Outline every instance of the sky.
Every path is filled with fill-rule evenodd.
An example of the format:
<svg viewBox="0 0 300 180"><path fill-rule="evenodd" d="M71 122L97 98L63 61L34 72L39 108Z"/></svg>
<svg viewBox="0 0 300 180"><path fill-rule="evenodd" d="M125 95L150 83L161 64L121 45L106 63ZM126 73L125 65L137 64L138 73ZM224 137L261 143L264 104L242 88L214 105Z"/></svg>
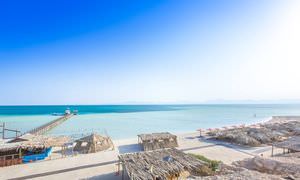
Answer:
<svg viewBox="0 0 300 180"><path fill-rule="evenodd" d="M102 1L90 0L86 1L26 0L0 1L0 105L70 104L89 104L198 103L222 100L236 101L243 100L259 101L268 100L300 100L300 91L300 0L253 0L249 1L231 0L160 0Z"/></svg>

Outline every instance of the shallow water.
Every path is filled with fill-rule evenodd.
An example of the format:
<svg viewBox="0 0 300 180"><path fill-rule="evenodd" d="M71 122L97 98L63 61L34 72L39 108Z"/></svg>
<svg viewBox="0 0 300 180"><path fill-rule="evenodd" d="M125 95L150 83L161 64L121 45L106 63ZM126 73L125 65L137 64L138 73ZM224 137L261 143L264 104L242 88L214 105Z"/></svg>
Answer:
<svg viewBox="0 0 300 180"><path fill-rule="evenodd" d="M39 126L40 126L50 121L55 119L55 117L50 115L0 115L0 118L1 126L3 122L5 122L5 127L9 129L11 129L21 131L21 133L27 132L27 131ZM6 134L6 138L13 137L15 136L15 133L9 132L7 133ZM2 131L2 127L0 129L0 131ZM1 136L0 138L2 138L2 134Z"/></svg>
<svg viewBox="0 0 300 180"><path fill-rule="evenodd" d="M50 131L49 134L56 135L73 135L86 134L92 132L108 133L114 139L122 139L136 137L137 134L142 133L168 131L175 133L194 131L199 128L221 127L230 125L247 124L269 119L272 115L300 115L300 105L167 105L131 106L125 106L68 106L72 109L78 109L80 114L64 122L64 123ZM0 122L6 122L10 129L18 129L24 132L58 117L49 115L54 112L62 112L67 106L36 106L24 107L26 110L21 107L15 107L10 110L7 107L0 109Z"/></svg>

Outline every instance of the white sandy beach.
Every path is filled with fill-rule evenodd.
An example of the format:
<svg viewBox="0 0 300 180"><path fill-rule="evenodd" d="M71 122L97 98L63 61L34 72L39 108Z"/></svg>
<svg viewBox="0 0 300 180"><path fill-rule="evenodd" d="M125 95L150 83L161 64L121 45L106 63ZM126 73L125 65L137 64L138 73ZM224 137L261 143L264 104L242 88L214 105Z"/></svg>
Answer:
<svg viewBox="0 0 300 180"><path fill-rule="evenodd" d="M71 156L63 158L59 158L54 154L52 160L48 160L32 163L0 168L0 179L12 179L16 178L21 179L121 179L121 176L116 176L117 167L116 165L118 158L118 154L142 151L140 147L137 143L137 138L132 139L118 140L114 141L115 146L115 150L108 151L89 154L82 154L75 156ZM266 147L247 148L222 142L210 141L199 138L199 134L195 132L183 134L178 134L178 141L179 145L178 149L182 150L187 153L201 154L211 159L219 160L227 164L231 164L234 161L240 160L262 154L266 157L271 155L271 147L266 146Z"/></svg>

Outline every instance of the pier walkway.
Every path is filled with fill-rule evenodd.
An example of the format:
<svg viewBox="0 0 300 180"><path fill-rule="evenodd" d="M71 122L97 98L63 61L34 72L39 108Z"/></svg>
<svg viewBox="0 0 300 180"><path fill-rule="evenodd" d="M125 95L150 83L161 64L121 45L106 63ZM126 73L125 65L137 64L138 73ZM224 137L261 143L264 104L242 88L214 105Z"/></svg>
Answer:
<svg viewBox="0 0 300 180"><path fill-rule="evenodd" d="M44 134L55 127L59 125L65 121L69 119L73 116L75 115L73 114L67 114L65 115L43 125L33 129L27 132L28 133L36 135L40 135Z"/></svg>

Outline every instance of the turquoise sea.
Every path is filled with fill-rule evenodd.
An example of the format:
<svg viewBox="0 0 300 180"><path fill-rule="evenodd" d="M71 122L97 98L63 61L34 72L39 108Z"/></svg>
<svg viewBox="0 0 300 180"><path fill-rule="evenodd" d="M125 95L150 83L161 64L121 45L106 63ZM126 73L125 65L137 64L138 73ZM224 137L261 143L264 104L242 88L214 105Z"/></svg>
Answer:
<svg viewBox="0 0 300 180"><path fill-rule="evenodd" d="M141 133L167 131L175 133L180 133L194 131L199 128L210 128L227 126L241 124L248 124L258 122L269 119L271 116L280 115L300 115L300 105L296 104L269 104L265 105L259 104L235 104L233 105L99 105L77 106L0 106L0 122L5 122L7 127L11 129L16 129L24 132L57 118L57 116L52 116L51 113L63 113L66 108L79 111L79 115L75 116L49 132L49 134L56 135L73 135L86 134L92 132L97 132L102 133L106 132L114 139L119 139L132 138Z"/></svg>

